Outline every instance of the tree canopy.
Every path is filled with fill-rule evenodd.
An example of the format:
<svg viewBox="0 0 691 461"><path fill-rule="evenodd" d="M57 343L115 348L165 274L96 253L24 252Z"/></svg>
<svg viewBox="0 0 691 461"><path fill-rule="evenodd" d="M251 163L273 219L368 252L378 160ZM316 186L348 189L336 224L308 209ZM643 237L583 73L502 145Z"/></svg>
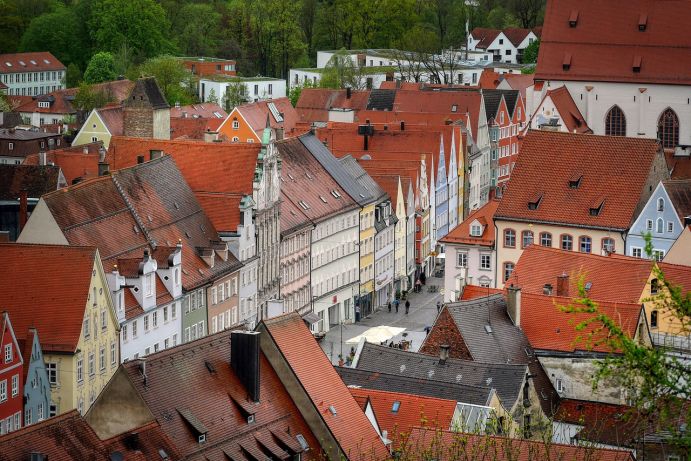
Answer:
<svg viewBox="0 0 691 461"><path fill-rule="evenodd" d="M114 80L118 77L115 68L114 58L112 54L107 52L99 52L92 57L84 73L83 78L85 83L91 84Z"/></svg>

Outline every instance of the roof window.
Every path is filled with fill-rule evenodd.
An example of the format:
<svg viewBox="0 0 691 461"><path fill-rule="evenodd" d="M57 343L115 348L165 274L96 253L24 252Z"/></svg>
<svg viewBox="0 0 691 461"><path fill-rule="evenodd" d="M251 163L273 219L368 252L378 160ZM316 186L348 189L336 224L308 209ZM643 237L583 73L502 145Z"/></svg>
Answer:
<svg viewBox="0 0 691 461"><path fill-rule="evenodd" d="M337 412L334 406L332 405L330 405L328 409L329 409L330 413L334 416L338 415L337 414Z"/></svg>
<svg viewBox="0 0 691 461"><path fill-rule="evenodd" d="M306 202L301 200L297 203L305 210L311 209L310 208L310 207Z"/></svg>
<svg viewBox="0 0 691 461"><path fill-rule="evenodd" d="M570 53L566 53L564 56L563 63L563 70L566 71L570 70L571 63L571 59L572 57Z"/></svg>
<svg viewBox="0 0 691 461"><path fill-rule="evenodd" d="M19 63L20 65L25 66L26 66L26 63L24 61L20 60Z"/></svg>
<svg viewBox="0 0 691 461"><path fill-rule="evenodd" d="M455 112L453 113L457 112L457 107L459 107L455 104L451 106L451 112Z"/></svg>
<svg viewBox="0 0 691 461"><path fill-rule="evenodd" d="M530 210L534 210L538 209L540 203L543 195L542 193L537 193L530 199L529 200L528 205L528 209Z"/></svg>
<svg viewBox="0 0 691 461"><path fill-rule="evenodd" d="M334 198L340 198L341 196L341 195L338 191L334 190L333 191L332 189L331 194Z"/></svg>
<svg viewBox="0 0 691 461"><path fill-rule="evenodd" d="M310 448L305 438L302 434L296 434L296 436L295 436L298 442L304 451L306 451Z"/></svg>
<svg viewBox="0 0 691 461"><path fill-rule="evenodd" d="M569 178L568 184L569 188L573 189L577 189L581 186L580 185L583 175L579 173L576 173Z"/></svg>
<svg viewBox="0 0 691 461"><path fill-rule="evenodd" d="M50 64L50 61L46 59L43 59L44 63L46 64Z"/></svg>
<svg viewBox="0 0 691 461"><path fill-rule="evenodd" d="M34 65L37 65L37 62L34 60L30 60L30 63Z"/></svg>
<svg viewBox="0 0 691 461"><path fill-rule="evenodd" d="M320 195L319 197L320 199L323 203L327 203L327 202L326 198Z"/></svg>
<svg viewBox="0 0 691 461"><path fill-rule="evenodd" d="M641 71L642 57L639 55L635 55L633 61L632 68L633 72L637 73Z"/></svg>
<svg viewBox="0 0 691 461"><path fill-rule="evenodd" d="M604 204L604 199L601 199L597 201L589 208L589 212L590 216L599 216L601 212L602 208Z"/></svg>
<svg viewBox="0 0 691 461"><path fill-rule="evenodd" d="M647 27L647 22L648 18L647 14L643 13L642 12L639 18L638 27L639 32L640 31L645 31Z"/></svg>
<svg viewBox="0 0 691 461"><path fill-rule="evenodd" d="M578 18L579 14L578 10L572 10L569 19L569 25L571 28L575 28L578 22Z"/></svg>
<svg viewBox="0 0 691 461"><path fill-rule="evenodd" d="M10 62L6 62L6 66L8 67L12 67L12 64Z"/></svg>
<svg viewBox="0 0 691 461"><path fill-rule="evenodd" d="M394 401L392 407L392 413L398 413L398 410L399 412L401 402L399 401Z"/></svg>

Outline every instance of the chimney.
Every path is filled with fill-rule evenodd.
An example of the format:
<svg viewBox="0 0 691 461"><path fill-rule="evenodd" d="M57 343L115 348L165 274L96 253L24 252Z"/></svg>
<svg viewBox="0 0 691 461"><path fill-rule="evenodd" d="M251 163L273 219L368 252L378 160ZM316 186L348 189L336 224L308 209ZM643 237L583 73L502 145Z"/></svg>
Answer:
<svg viewBox="0 0 691 461"><path fill-rule="evenodd" d="M347 87L346 90L346 99L351 99L352 93L352 91L350 87Z"/></svg>
<svg viewBox="0 0 691 461"><path fill-rule="evenodd" d="M45 151L42 151L38 153L39 158L39 165L44 166L48 165L47 164L47 155Z"/></svg>
<svg viewBox="0 0 691 461"><path fill-rule="evenodd" d="M218 138L218 132L208 130L204 132L203 138L204 142L210 143L216 141Z"/></svg>
<svg viewBox="0 0 691 461"><path fill-rule="evenodd" d="M26 189L22 189L20 192L19 203L19 232L21 233L26 224L28 217L28 193Z"/></svg>
<svg viewBox="0 0 691 461"><path fill-rule="evenodd" d="M103 145L102 144L99 148L99 153L98 172L98 176L103 176L107 174L109 170L109 166L107 162L105 161L106 151Z"/></svg>
<svg viewBox="0 0 691 461"><path fill-rule="evenodd" d="M557 296L564 297L569 297L569 274L564 273L557 277Z"/></svg>
<svg viewBox="0 0 691 461"><path fill-rule="evenodd" d="M259 337L260 333L256 331L245 331L235 330L231 332L231 366L236 375L247 391L251 400L259 403L260 393Z"/></svg>
<svg viewBox="0 0 691 461"><path fill-rule="evenodd" d="M507 313L512 320L515 325L520 327L521 299L521 291L520 287L516 287L512 285L507 288L507 297L506 301L507 307Z"/></svg>
<svg viewBox="0 0 691 461"><path fill-rule="evenodd" d="M450 345L446 344L443 344L439 346L439 364L445 364L446 360L448 360L449 356Z"/></svg>
<svg viewBox="0 0 691 461"><path fill-rule="evenodd" d="M400 129L401 131L405 131L405 121L400 121Z"/></svg>

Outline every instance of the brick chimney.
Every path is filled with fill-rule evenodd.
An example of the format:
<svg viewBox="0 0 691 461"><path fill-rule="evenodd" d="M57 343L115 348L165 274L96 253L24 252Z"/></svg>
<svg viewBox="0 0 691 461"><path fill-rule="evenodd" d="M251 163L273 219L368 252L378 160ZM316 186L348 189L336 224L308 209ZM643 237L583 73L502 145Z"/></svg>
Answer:
<svg viewBox="0 0 691 461"><path fill-rule="evenodd" d="M557 296L564 297L569 297L569 274L564 273L557 277Z"/></svg>
<svg viewBox="0 0 691 461"><path fill-rule="evenodd" d="M521 301L521 287L516 287L512 285L507 288L507 297L506 302L507 308L507 312L509 316L515 325L520 327Z"/></svg>

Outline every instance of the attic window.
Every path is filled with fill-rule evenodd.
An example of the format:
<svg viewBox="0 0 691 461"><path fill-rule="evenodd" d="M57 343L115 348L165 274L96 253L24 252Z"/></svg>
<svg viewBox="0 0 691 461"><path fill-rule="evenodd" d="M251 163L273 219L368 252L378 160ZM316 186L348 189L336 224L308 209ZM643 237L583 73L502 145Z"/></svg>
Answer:
<svg viewBox="0 0 691 461"><path fill-rule="evenodd" d="M334 406L332 405L330 405L329 408L328 407L330 413L334 416L338 415L337 414L337 412Z"/></svg>
<svg viewBox="0 0 691 461"><path fill-rule="evenodd" d="M310 208L310 207L307 203L303 201L299 201L298 204L305 210L311 209Z"/></svg>
<svg viewBox="0 0 691 461"><path fill-rule="evenodd" d="M574 189L578 189L580 185L582 179L582 175L580 174L575 174L570 177L568 182L569 188Z"/></svg>
<svg viewBox="0 0 691 461"><path fill-rule="evenodd" d="M323 203L327 203L327 202L326 198L320 195L319 197L320 199Z"/></svg>
<svg viewBox="0 0 691 461"><path fill-rule="evenodd" d="M32 60L30 60L30 63L34 65L37 65L36 61Z"/></svg>
<svg viewBox="0 0 691 461"><path fill-rule="evenodd" d="M287 174L290 179L294 181L296 179L289 173Z"/></svg>
<svg viewBox="0 0 691 461"><path fill-rule="evenodd" d="M50 64L50 61L46 59L43 60L45 64Z"/></svg>
<svg viewBox="0 0 691 461"><path fill-rule="evenodd" d="M571 59L572 57L570 53L566 53L564 56L563 63L563 70L566 71L570 70L571 63Z"/></svg>
<svg viewBox="0 0 691 461"><path fill-rule="evenodd" d="M591 290L592 286L592 281L591 283L590 281L586 283L584 287L587 292Z"/></svg>
<svg viewBox="0 0 691 461"><path fill-rule="evenodd" d="M20 65L25 66L26 66L25 62L21 60L19 62Z"/></svg>
<svg viewBox="0 0 691 461"><path fill-rule="evenodd" d="M304 451L308 451L310 447L309 446L306 440L302 434L298 434L297 433L296 438L301 447Z"/></svg>
<svg viewBox="0 0 691 461"><path fill-rule="evenodd" d="M642 13L639 18L638 26L638 30L641 31L645 31L647 27L647 18L648 20L647 14Z"/></svg>
<svg viewBox="0 0 691 461"><path fill-rule="evenodd" d="M6 66L8 67L12 67L12 64L10 62L6 62Z"/></svg>
<svg viewBox="0 0 691 461"><path fill-rule="evenodd" d="M392 413L398 413L400 406L401 402L399 401L394 401L393 405L392 406Z"/></svg>
<svg viewBox="0 0 691 461"><path fill-rule="evenodd" d="M632 68L633 72L637 73L641 71L642 57L639 55L635 55L633 61Z"/></svg>
<svg viewBox="0 0 691 461"><path fill-rule="evenodd" d="M491 334L493 331L491 325L487 324L483 326L487 334Z"/></svg>
<svg viewBox="0 0 691 461"><path fill-rule="evenodd" d="M538 209L540 203L543 195L542 193L538 193L534 195L534 197L529 200L528 205L528 209L530 210L534 210Z"/></svg>
<svg viewBox="0 0 691 461"><path fill-rule="evenodd" d="M311 180L313 180L313 178L309 172L305 172L306 177Z"/></svg>
<svg viewBox="0 0 691 461"><path fill-rule="evenodd" d="M451 112L455 112L453 113L457 112L457 106L455 103L453 106L452 104L451 111Z"/></svg>
<svg viewBox="0 0 691 461"><path fill-rule="evenodd" d="M470 231L470 235L474 237L480 237L482 234L482 227L479 223L475 222L474 221L471 225Z"/></svg>
<svg viewBox="0 0 691 461"><path fill-rule="evenodd" d="M332 190L331 193L332 196L336 198L340 198L341 196L341 195L338 191L334 190Z"/></svg>
<svg viewBox="0 0 691 461"><path fill-rule="evenodd" d="M604 204L604 199L601 199L597 201L589 208L589 212L590 216L599 216L601 212L602 208Z"/></svg>
<svg viewBox="0 0 691 461"><path fill-rule="evenodd" d="M206 442L206 437L208 430L202 422L187 408L177 408L177 410L180 415L186 422L190 428L198 438L198 442L201 444Z"/></svg>
<svg viewBox="0 0 691 461"><path fill-rule="evenodd" d="M576 27L578 20L579 13L578 10L572 10L569 19L569 26L572 28Z"/></svg>

